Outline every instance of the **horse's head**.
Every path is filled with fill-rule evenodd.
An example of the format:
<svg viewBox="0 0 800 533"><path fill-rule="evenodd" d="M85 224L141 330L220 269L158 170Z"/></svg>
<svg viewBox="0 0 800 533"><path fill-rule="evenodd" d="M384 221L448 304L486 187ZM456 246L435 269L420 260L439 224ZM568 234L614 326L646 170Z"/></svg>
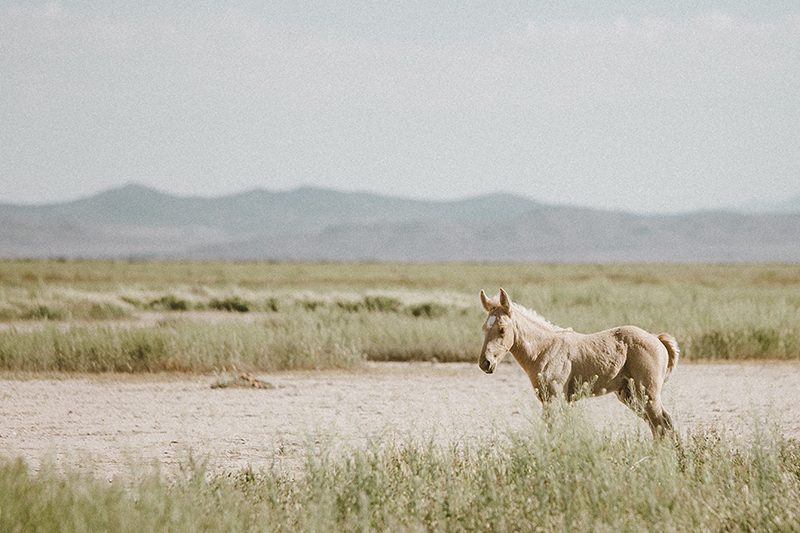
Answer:
<svg viewBox="0 0 800 533"><path fill-rule="evenodd" d="M514 329L512 319L512 309L511 300L506 292L501 288L499 301L489 300L482 289L480 295L482 305L489 315L483 326L484 341L479 360L479 367L487 374L493 373L497 365L505 356L514 344Z"/></svg>

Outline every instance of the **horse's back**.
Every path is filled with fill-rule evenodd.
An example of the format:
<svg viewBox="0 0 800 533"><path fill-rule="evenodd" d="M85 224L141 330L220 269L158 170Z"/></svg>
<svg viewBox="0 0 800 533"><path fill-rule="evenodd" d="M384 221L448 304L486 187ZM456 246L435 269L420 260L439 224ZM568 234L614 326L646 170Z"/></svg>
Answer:
<svg viewBox="0 0 800 533"><path fill-rule="evenodd" d="M577 333L570 335L574 345L571 351L571 360L572 378L582 382L595 382L596 391L604 390L609 391L618 388L624 379L628 353L628 339L630 335L618 328L614 328L590 334L581 334Z"/></svg>
<svg viewBox="0 0 800 533"><path fill-rule="evenodd" d="M662 344L661 343L657 336L637 326L629 325L613 328L607 331L614 332L615 336L630 346L633 345L641 345L653 349Z"/></svg>

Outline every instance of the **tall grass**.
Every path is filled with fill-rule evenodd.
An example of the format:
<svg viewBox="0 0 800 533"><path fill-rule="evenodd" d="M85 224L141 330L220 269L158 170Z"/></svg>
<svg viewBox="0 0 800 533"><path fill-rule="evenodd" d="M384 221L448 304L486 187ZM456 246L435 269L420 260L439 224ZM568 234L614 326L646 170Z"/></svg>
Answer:
<svg viewBox="0 0 800 533"><path fill-rule="evenodd" d="M800 526L800 446L768 426L757 428L746 441L710 429L658 443L637 433L602 434L568 408L563 415L522 430L499 431L484 440L439 444L413 437L374 440L341 454L328 444L309 447L299 471L290 471L277 464L263 471L246 470L210 475L197 461L186 464L172 481L157 471L138 471L112 482L73 472L59 473L50 466L33 473L23 462L0 459L0 531L409 531L796 531Z"/></svg>
<svg viewBox="0 0 800 533"><path fill-rule="evenodd" d="M281 316L253 323L237 322L208 323L186 320L167 321L156 327L83 326L64 329L53 325L23 333L11 331L0 332L0 368L24 371L114 372L147 372L174 371L207 373L223 368L237 367L242 370L275 371L279 370L350 367L362 360L362 356L346 335L346 329L326 328L316 316L302 315L298 316Z"/></svg>
<svg viewBox="0 0 800 533"><path fill-rule="evenodd" d="M485 317L476 295L482 287L491 293L503 286L517 303L533 308L553 323L586 333L626 324L636 324L653 333L670 332L678 339L684 360L800 359L800 265L545 265L260 263L0 261L0 320L10 324L0 328L0 369L109 371L208 370L233 365L252 370L341 367L367 360L411 360L474 361L482 341L480 327ZM143 319L161 313L155 323Z"/></svg>

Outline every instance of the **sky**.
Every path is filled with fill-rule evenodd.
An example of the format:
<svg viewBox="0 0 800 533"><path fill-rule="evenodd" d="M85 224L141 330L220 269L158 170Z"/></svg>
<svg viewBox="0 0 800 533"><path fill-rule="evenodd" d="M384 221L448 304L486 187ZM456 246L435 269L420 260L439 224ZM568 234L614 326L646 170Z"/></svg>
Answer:
<svg viewBox="0 0 800 533"><path fill-rule="evenodd" d="M430 200L452 200L500 192L521 195L541 202L643 213L672 213L783 201L800 193L800 4L796 2L686 0L656 1L389 0L159 1L80 0L55 2L0 0L0 203L36 204L69 201L133 182L178 195L220 196L258 188L281 190L312 186Z"/></svg>

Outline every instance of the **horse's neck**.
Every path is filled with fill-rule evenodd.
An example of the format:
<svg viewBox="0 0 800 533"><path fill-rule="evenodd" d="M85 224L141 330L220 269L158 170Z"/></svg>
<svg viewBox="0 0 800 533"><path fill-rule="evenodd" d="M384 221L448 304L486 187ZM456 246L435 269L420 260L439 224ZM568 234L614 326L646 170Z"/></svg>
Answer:
<svg viewBox="0 0 800 533"><path fill-rule="evenodd" d="M514 321L515 331L515 337L514 344L510 350L519 363L523 365L528 362L532 363L553 343L556 335L555 331L543 324L527 316L521 315L516 317Z"/></svg>

